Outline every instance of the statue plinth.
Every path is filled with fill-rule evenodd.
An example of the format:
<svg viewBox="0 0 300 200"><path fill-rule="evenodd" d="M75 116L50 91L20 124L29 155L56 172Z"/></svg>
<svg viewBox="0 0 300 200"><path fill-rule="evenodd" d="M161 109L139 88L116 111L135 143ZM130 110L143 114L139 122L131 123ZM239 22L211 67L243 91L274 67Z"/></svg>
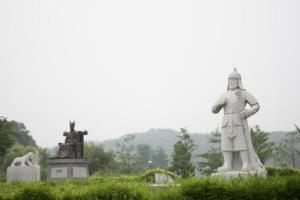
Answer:
<svg viewBox="0 0 300 200"><path fill-rule="evenodd" d="M32 166L28 166L24 165L26 166L11 166L7 168L6 176L6 180L7 182L16 181L23 181L28 182L39 181L40 179L40 166L38 165Z"/></svg>
<svg viewBox="0 0 300 200"><path fill-rule="evenodd" d="M242 171L232 171L228 172L223 172L213 173L212 172L211 177L220 177L226 179L224 180L229 180L233 178L236 178L240 177L240 178L244 177L253 176L265 176L265 174L257 172L258 171L250 171L246 172Z"/></svg>
<svg viewBox="0 0 300 200"><path fill-rule="evenodd" d="M88 163L87 159L83 158L70 158L66 159L58 158L50 158L47 163L48 165L48 173L47 180L63 180L73 178L87 178L89 175L88 167Z"/></svg>

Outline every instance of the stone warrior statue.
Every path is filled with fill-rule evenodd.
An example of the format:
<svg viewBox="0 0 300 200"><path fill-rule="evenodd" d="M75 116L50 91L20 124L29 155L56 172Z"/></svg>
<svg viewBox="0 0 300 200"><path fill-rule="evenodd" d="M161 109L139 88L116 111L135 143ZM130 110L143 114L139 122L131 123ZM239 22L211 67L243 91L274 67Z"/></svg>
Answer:
<svg viewBox="0 0 300 200"><path fill-rule="evenodd" d="M260 107L258 101L247 91L244 88L241 81L241 76L234 67L234 71L229 76L227 90L222 96L218 98L212 109L212 113L218 113L223 107L224 113L221 130L221 149L223 154L224 160L223 166L218 168L218 172L243 171L253 171L259 174L265 175L266 171L260 160L254 150L249 130L247 119L258 111ZM252 107L249 109L245 109L248 103Z"/></svg>
<svg viewBox="0 0 300 200"><path fill-rule="evenodd" d="M84 135L86 135L89 133L86 131L75 131L75 122L71 122L70 120L70 132L65 132L64 131L63 136L67 137L65 139L65 144L59 143L59 148L57 153L57 157L62 158L83 158L84 156Z"/></svg>

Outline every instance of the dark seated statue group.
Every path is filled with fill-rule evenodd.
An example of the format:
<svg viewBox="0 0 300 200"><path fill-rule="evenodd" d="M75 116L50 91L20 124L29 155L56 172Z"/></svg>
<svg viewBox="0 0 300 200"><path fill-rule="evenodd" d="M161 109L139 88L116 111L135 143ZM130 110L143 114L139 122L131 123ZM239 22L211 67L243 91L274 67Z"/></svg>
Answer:
<svg viewBox="0 0 300 200"><path fill-rule="evenodd" d="M59 143L59 148L57 152L57 157L60 158L83 158L84 156L84 135L86 135L89 133L86 131L75 131L75 122L71 122L70 120L70 132L65 132L64 131L63 136L67 137L65 139L65 143Z"/></svg>

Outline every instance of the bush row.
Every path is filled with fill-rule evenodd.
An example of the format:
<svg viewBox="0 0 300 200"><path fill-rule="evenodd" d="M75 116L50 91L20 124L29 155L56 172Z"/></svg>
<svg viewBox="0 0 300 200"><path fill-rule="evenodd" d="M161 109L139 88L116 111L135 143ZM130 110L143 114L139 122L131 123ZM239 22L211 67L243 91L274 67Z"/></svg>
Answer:
<svg viewBox="0 0 300 200"><path fill-rule="evenodd" d="M207 178L197 179L193 178L181 181L180 186L176 185L172 186L171 185L160 187L153 187L146 183L142 182L132 182L102 181L101 179L79 180L72 180L60 182L17 183L17 182L9 184L5 183L0 184L0 200L78 200L203 200L207 199L212 200L236 200L240 199L251 200L257 199L261 200L278 199L289 199L300 200L300 175L292 176L277 176L264 178L260 177L252 177L235 179L228 181L216 178Z"/></svg>
<svg viewBox="0 0 300 200"><path fill-rule="evenodd" d="M234 179L230 181L225 181L222 179L215 178L207 179L199 179L201 180L192 179L184 182L181 187L181 195L188 197L192 200L202 200L209 199L213 200L217 199L236 200L240 199L247 200L273 200L278 199L290 200L294 199L295 200L300 199L300 176L291 176L287 177L270 177L266 178L260 177L254 177L240 178Z"/></svg>
<svg viewBox="0 0 300 200"><path fill-rule="evenodd" d="M266 167L267 172L268 176L289 176L300 175L300 170L289 167L284 168L272 167Z"/></svg>

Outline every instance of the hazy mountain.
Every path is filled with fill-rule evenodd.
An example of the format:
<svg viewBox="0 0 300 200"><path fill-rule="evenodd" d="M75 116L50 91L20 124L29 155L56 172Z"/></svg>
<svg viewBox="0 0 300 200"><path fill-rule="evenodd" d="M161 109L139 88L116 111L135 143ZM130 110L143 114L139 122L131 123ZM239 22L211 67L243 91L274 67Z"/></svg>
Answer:
<svg viewBox="0 0 300 200"><path fill-rule="evenodd" d="M173 150L173 145L177 142L178 138L177 136L181 133L172 129L151 129L146 132L138 133L132 133L135 135L135 139L131 143L135 145L140 144L147 144L154 148L158 147L162 147L167 150L168 155L171 155ZM196 153L200 153L204 152L210 148L210 144L208 141L210 134L208 133L201 134L199 133L191 133L191 137L194 141L197 146ZM117 143L121 144L126 136L123 136L117 139L107 140L99 143L103 145L106 150L115 150L117 147ZM287 134L287 132L281 131L270 132L269 140L274 142L279 143L282 138Z"/></svg>

